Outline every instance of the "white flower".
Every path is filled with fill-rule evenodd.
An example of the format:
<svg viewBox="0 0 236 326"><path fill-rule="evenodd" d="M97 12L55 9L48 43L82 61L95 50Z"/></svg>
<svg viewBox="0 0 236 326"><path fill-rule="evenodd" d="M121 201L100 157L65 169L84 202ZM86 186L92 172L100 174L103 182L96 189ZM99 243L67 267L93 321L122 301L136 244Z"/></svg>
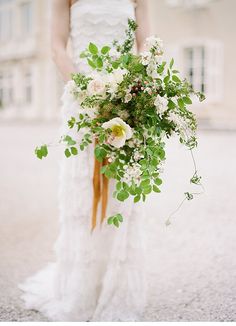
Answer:
<svg viewBox="0 0 236 326"><path fill-rule="evenodd" d="M139 147L142 142L140 139L136 138L133 138L127 142L127 144L130 148Z"/></svg>
<svg viewBox="0 0 236 326"><path fill-rule="evenodd" d="M104 82L101 78L97 78L90 81L87 87L87 91L89 96L98 95L105 95L106 91L105 83Z"/></svg>
<svg viewBox="0 0 236 326"><path fill-rule="evenodd" d="M145 52L141 53L141 63L146 66L147 65L148 65L151 59L151 53L148 51L143 51Z"/></svg>
<svg viewBox="0 0 236 326"><path fill-rule="evenodd" d="M157 64L153 61L151 61L147 67L147 73L150 77L155 78L159 77L158 76L157 69Z"/></svg>
<svg viewBox="0 0 236 326"><path fill-rule="evenodd" d="M155 55L162 55L163 53L163 41L155 36L151 36L146 39L145 46L146 47L148 51L153 50L154 50Z"/></svg>
<svg viewBox="0 0 236 326"><path fill-rule="evenodd" d="M142 154L138 151L136 150L133 155L133 157L134 161L138 161L145 156L142 155L144 154Z"/></svg>
<svg viewBox="0 0 236 326"><path fill-rule="evenodd" d="M124 101L124 103L128 103L132 98L132 94L131 93L127 93L125 96Z"/></svg>
<svg viewBox="0 0 236 326"><path fill-rule="evenodd" d="M158 113L161 115L168 109L168 100L164 97L159 96L161 95L157 95L156 100L155 98L154 105L156 106L157 112Z"/></svg>
<svg viewBox="0 0 236 326"><path fill-rule="evenodd" d="M114 118L109 121L102 124L102 127L105 129L111 129L112 132L108 140L108 143L113 146L117 148L119 148L125 145L125 142L126 140L131 138L133 134L131 127L127 124L120 118L116 117L118 118Z"/></svg>
<svg viewBox="0 0 236 326"><path fill-rule="evenodd" d="M108 85L108 92L113 95L116 93L119 85L123 80L125 74L127 74L127 70L125 69L118 68L118 69L113 70L113 72L109 74L107 74L106 78L106 82Z"/></svg>
<svg viewBox="0 0 236 326"><path fill-rule="evenodd" d="M114 162L116 158L116 154L113 152L110 152L107 156L109 164L110 163Z"/></svg>
<svg viewBox="0 0 236 326"><path fill-rule="evenodd" d="M133 164L126 167L124 176L123 177L123 181L131 185L132 181L136 184L138 184L140 181L140 177L142 173L141 169L140 168L141 166L137 163L133 163Z"/></svg>

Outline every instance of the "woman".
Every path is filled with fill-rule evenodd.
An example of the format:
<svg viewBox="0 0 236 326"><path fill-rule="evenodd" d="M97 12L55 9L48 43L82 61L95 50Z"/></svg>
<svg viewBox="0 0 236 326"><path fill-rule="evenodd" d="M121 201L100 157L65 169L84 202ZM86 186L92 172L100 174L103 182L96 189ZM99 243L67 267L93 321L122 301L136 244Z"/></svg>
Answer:
<svg viewBox="0 0 236 326"><path fill-rule="evenodd" d="M26 281L21 287L25 292L23 296L26 302L27 307L41 311L50 319L58 321L132 321L139 320L144 310L146 293L145 259L145 241L142 230L143 221L142 214L142 205L134 204L128 200L122 204L112 198L113 182L109 183L109 194L107 212L107 216L120 212L126 217L118 230L105 222L98 224L91 234L91 216L93 200L93 186L94 162L93 145L89 148L70 159L62 158L60 192L59 198L60 206L60 220L61 226L60 233L56 246L57 260ZM139 26L137 34L137 49L141 51L144 40L148 35L147 12L146 0L139 0L135 2L131 0L53 0L52 43L54 60L65 82L70 81L72 72L81 72L86 73L90 71L84 60L79 57L90 41L99 46L112 45L114 38L120 42L124 39L128 18L136 19ZM62 131L68 134L67 121L76 110L76 104L71 102L66 90L63 96L62 118L63 122ZM66 50L69 36L71 38L73 53L73 60L68 56ZM71 135L75 138L82 137L70 130Z"/></svg>

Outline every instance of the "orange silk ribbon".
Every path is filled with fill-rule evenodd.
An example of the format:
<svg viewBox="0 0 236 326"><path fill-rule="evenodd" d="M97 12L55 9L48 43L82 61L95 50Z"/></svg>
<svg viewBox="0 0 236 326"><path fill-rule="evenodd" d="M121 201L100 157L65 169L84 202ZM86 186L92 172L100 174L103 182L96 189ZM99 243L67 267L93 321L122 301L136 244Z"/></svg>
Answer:
<svg viewBox="0 0 236 326"><path fill-rule="evenodd" d="M92 222L91 231L93 231L96 226L97 222L97 214L98 206L101 198L101 223L102 223L106 216L106 212L108 200L108 179L105 175L100 173L101 168L108 163L107 159L104 159L103 162L99 162L95 157L94 166L93 184L93 188L94 196L93 201ZM95 145L97 144L97 140L96 139Z"/></svg>

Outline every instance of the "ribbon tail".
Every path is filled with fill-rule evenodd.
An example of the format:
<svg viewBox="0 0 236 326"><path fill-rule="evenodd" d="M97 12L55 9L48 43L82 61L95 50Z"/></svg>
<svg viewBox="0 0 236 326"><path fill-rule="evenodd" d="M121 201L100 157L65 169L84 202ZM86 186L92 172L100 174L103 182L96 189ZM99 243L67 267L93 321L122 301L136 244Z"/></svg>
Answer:
<svg viewBox="0 0 236 326"><path fill-rule="evenodd" d="M101 164L95 157L94 166L93 185L94 196L93 200L93 204L92 219L91 232L96 227L97 219L97 211L101 195L101 184L100 180L101 176L100 175Z"/></svg>
<svg viewBox="0 0 236 326"><path fill-rule="evenodd" d="M108 201L108 189L109 181L105 174L102 174L102 202L101 219L101 223L102 223L106 216L107 205ZM103 166L107 164L108 163L107 159L104 159L102 164Z"/></svg>

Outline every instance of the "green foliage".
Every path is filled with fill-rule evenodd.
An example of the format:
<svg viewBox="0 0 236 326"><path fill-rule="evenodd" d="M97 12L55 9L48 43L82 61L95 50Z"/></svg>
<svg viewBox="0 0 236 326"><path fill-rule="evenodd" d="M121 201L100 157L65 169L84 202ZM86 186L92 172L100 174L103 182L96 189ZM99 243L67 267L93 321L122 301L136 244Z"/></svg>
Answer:
<svg viewBox="0 0 236 326"><path fill-rule="evenodd" d="M119 227L121 222L123 222L123 216L121 214L117 214L115 215L114 215L108 218L107 222L109 225L113 225L112 224L118 228Z"/></svg>
<svg viewBox="0 0 236 326"><path fill-rule="evenodd" d="M48 149L47 145L43 145L40 147L36 147L35 152L36 156L40 159L42 159L42 158L47 156L48 154Z"/></svg>

